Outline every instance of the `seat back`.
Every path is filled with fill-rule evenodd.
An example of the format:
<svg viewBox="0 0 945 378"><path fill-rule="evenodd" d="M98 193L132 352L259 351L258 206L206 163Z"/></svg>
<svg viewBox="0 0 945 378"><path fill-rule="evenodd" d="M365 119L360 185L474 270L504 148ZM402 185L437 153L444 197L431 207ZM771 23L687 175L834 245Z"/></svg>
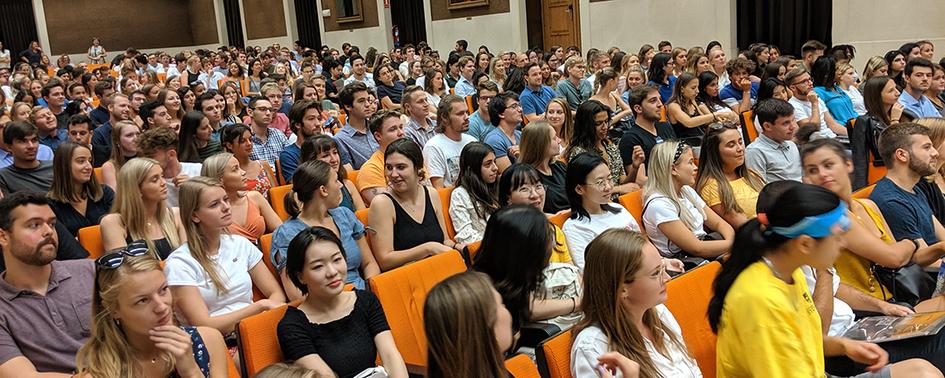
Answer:
<svg viewBox="0 0 945 378"><path fill-rule="evenodd" d="M868 171L868 184L874 184L885 176L886 176L888 170L886 166L875 166L871 163L875 160L873 153L871 151L867 153L869 154L867 167Z"/></svg>
<svg viewBox="0 0 945 378"><path fill-rule="evenodd" d="M636 190L620 196L618 199L619 203L633 216L637 223L642 229L643 225L642 219L643 211L642 190Z"/></svg>
<svg viewBox="0 0 945 378"><path fill-rule="evenodd" d="M78 230L78 240L80 244L89 254L89 258L96 259L104 254L105 251L101 233L101 225L96 225L94 226L85 227Z"/></svg>
<svg viewBox="0 0 945 378"><path fill-rule="evenodd" d="M468 114L472 115L475 111L473 103L473 97L471 96L467 96L466 95L465 100L467 106Z"/></svg>
<svg viewBox="0 0 945 378"><path fill-rule="evenodd" d="M536 356L538 367L542 377L553 378L572 378L570 367L571 363L570 356L573 339L571 330L565 330L539 344L536 350Z"/></svg>
<svg viewBox="0 0 945 378"><path fill-rule="evenodd" d="M871 184L856 191L856 192L852 193L852 198L861 199L868 199L871 193L875 187L875 184Z"/></svg>
<svg viewBox="0 0 945 378"><path fill-rule="evenodd" d="M286 185L286 183L283 177L282 172L280 161L281 160L277 159L275 161L275 173L276 179L279 185Z"/></svg>
<svg viewBox="0 0 945 378"><path fill-rule="evenodd" d="M350 170L352 171L347 171L346 174L347 179L351 181L352 183L357 184L357 180L359 172L359 170Z"/></svg>
<svg viewBox="0 0 945 378"><path fill-rule="evenodd" d="M741 114L743 131L744 143L746 145L750 143L757 138L758 134L756 127L753 122L754 117L753 115L753 111L749 110Z"/></svg>
<svg viewBox="0 0 945 378"><path fill-rule="evenodd" d="M704 377L711 378L716 377L716 336L712 331L708 322L707 313L709 302L712 296L712 284L721 267L719 262L711 262L688 272L670 281L667 285L667 299L665 304L680 325L684 341L690 353L695 357Z"/></svg>
<svg viewBox="0 0 945 378"><path fill-rule="evenodd" d="M273 233L269 233L261 236L259 239L260 248L263 254L263 261L270 272L278 279L278 275L270 257L272 242Z"/></svg>
<svg viewBox="0 0 945 378"><path fill-rule="evenodd" d="M237 325L237 339L242 365L242 376L253 377L257 372L270 365L283 361L283 357L279 343L277 333L278 324L287 310L287 306L282 306L240 320Z"/></svg>
<svg viewBox="0 0 945 378"><path fill-rule="evenodd" d="M471 267L472 262L475 261L475 258L480 248L481 244L481 240L467 244L466 249L468 256L468 261Z"/></svg>
<svg viewBox="0 0 945 378"><path fill-rule="evenodd" d="M383 308L398 350L407 364L425 368L427 359L427 345L425 337L423 319L423 306L427 294L433 286L445 279L466 270L466 265L459 252L451 251L440 254L385 272L373 277L369 280L370 288L377 297Z"/></svg>
<svg viewBox="0 0 945 378"><path fill-rule="evenodd" d="M99 184L103 184L104 182L104 178L103 171L102 167L95 167L97 168L93 168L93 175L94 173L96 179Z"/></svg>
<svg viewBox="0 0 945 378"><path fill-rule="evenodd" d="M451 194L454 188L451 187L442 188L437 190L440 198L441 204L441 209L443 214L444 222L446 226L446 230L444 230L447 234L451 240L455 235L455 230L451 218L449 214L449 208L450 204Z"/></svg>
<svg viewBox="0 0 945 378"><path fill-rule="evenodd" d="M359 221L366 227L368 226L369 207L364 209L356 210L355 214Z"/></svg>
<svg viewBox="0 0 945 378"><path fill-rule="evenodd" d="M518 354L508 359L504 363L506 369L513 378L540 378L540 374L536 365L526 354Z"/></svg>
<svg viewBox="0 0 945 378"><path fill-rule="evenodd" d="M240 369L236 365L231 355L227 354L227 364L228 368L227 377L230 378L241 378L242 376Z"/></svg>
<svg viewBox="0 0 945 378"><path fill-rule="evenodd" d="M557 214L553 216L549 219L551 223L552 223L561 228L565 222L571 215L571 211L568 211L563 213Z"/></svg>
<svg viewBox="0 0 945 378"><path fill-rule="evenodd" d="M284 221L288 220L290 216L286 209L284 202L284 198L292 189L292 184L273 187L269 190L269 200L275 213Z"/></svg>

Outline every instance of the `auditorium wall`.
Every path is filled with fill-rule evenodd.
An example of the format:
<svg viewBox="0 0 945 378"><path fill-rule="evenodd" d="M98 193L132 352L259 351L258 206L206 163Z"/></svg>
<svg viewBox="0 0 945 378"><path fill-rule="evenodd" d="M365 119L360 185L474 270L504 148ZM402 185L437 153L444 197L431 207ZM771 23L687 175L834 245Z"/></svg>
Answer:
<svg viewBox="0 0 945 378"><path fill-rule="evenodd" d="M861 71L870 57L877 55L881 56L890 50L899 48L903 43L926 39L935 43L937 59L945 56L945 25L942 21L945 17L945 2L938 0L913 0L901 3L876 0L833 0L833 44L853 44L856 48L856 58L853 63L856 70Z"/></svg>

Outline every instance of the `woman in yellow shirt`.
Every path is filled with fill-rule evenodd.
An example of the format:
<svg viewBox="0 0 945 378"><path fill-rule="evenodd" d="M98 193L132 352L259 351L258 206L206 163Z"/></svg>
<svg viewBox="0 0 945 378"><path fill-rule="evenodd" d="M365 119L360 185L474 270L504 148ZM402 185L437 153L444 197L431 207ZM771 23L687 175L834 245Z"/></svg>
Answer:
<svg viewBox="0 0 945 378"><path fill-rule="evenodd" d="M818 312L809 293L804 275L799 268L806 264L818 270L830 268L837 256L842 243L842 234L848 231L851 223L845 203L835 194L825 189L810 185L797 185L770 201L773 211L746 222L737 232L731 256L724 264L713 286L714 294L709 306L708 316L711 327L717 334L717 377L826 377L824 356L846 356L856 362L866 365L866 370L884 376L912 376L936 373L935 367L923 360L908 360L887 367L888 354L876 344L839 337L824 336Z"/></svg>
<svg viewBox="0 0 945 378"><path fill-rule="evenodd" d="M758 194L765 184L763 178L745 165L745 147L741 133L736 127L714 122L704 137L700 152L696 188L700 196L713 211L736 229L754 216Z"/></svg>

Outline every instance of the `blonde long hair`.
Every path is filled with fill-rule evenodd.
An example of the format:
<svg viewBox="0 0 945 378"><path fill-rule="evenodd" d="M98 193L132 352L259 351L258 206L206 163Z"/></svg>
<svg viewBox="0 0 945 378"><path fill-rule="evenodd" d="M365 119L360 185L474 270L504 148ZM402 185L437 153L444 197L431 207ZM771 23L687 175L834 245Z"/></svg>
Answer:
<svg viewBox="0 0 945 378"><path fill-rule="evenodd" d="M158 260L153 255L148 254L136 257L125 256L122 265L114 269L103 269L97 267L92 296L92 318L91 335L87 342L77 352L76 361L78 376L89 375L95 377L131 378L143 375L135 363L134 349L130 345L124 332L112 315L117 310L119 293L128 275L162 269ZM166 351L161 359L164 365L165 376L173 371L177 361Z"/></svg>
<svg viewBox="0 0 945 378"><path fill-rule="evenodd" d="M214 263L207 254L206 250L208 243L207 239L200 230L199 224L193 221L194 213L200 209L200 198L206 189L214 187L222 187L218 179L198 176L189 179L181 185L179 195L180 215L188 240L187 245L191 255L200 265L210 279L219 294L225 294L229 292L225 281Z"/></svg>
<svg viewBox="0 0 945 378"><path fill-rule="evenodd" d="M523 130L520 145L520 152L519 163L531 165L536 168L546 161L542 160L552 160L553 156L549 159L545 159L551 142L551 138L552 126L546 121L535 121L530 123Z"/></svg>
<svg viewBox="0 0 945 378"><path fill-rule="evenodd" d="M639 233L623 229L609 229L599 235L587 247L583 293L581 308L585 316L574 328L573 334L578 335L581 330L593 326L599 327L609 341L609 350L618 352L639 364L641 377L647 378L662 377L646 348L645 338L633 323L629 312L621 303L621 284L632 281L641 268L642 251L646 241ZM652 344L662 354L666 355L666 345L671 343L681 350L687 350L683 343L662 320L654 307L646 310L643 316L643 324L652 331L653 337Z"/></svg>
<svg viewBox="0 0 945 378"><path fill-rule="evenodd" d="M119 214L125 226L127 234L134 240L144 239L149 248L152 252L157 250L154 243L148 235L147 216L140 188L152 168L159 165L158 161L148 158L136 158L127 162L118 173L116 193L111 212ZM155 216L164 235L173 250L180 246L180 239L177 230L177 226L172 212L168 207L165 200L158 204Z"/></svg>
<svg viewBox="0 0 945 378"><path fill-rule="evenodd" d="M675 152L682 142L674 140L670 140L655 146L651 151L647 169L649 177L643 189L644 198L648 198L652 195L659 194L666 196L679 211L680 219L688 229L695 230L697 226L696 219L687 211L683 211L684 207L681 202L682 199L677 192L673 183L672 168L680 163L680 159L674 159ZM691 191L682 191L682 196L694 204L699 201L691 196ZM691 150L691 146L685 146L683 152ZM704 218L705 214L702 208L697 208Z"/></svg>
<svg viewBox="0 0 945 378"><path fill-rule="evenodd" d="M233 153L225 152L221 152L208 157L203 163L201 169L201 176L208 177L214 179L221 180L221 178L225 172L226 166L230 159L234 157Z"/></svg>
<svg viewBox="0 0 945 378"><path fill-rule="evenodd" d="M128 127L135 127L141 129L132 121L126 120L124 121L120 121L115 124L111 132L112 147L110 160L114 166L116 171L120 170L126 162L130 161L124 154L121 147L120 140L123 130Z"/></svg>

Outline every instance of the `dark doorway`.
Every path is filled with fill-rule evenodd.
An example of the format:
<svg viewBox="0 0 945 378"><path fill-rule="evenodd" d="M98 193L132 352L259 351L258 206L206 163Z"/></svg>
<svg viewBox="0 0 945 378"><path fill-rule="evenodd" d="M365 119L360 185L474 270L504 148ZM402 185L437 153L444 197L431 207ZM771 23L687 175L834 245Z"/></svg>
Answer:
<svg viewBox="0 0 945 378"><path fill-rule="evenodd" d="M762 0L737 0L737 43L740 50L747 49L750 44L757 42L777 45L782 54L790 54L796 56L801 56L801 47L807 40L817 40L830 47L832 36L832 0L782 0L778 1Z"/></svg>
<svg viewBox="0 0 945 378"><path fill-rule="evenodd" d="M398 47L409 43L415 45L422 41L426 41L426 33L423 0L390 0L390 5L392 21L393 25L399 29L399 39L396 43ZM388 29L388 33L393 32Z"/></svg>
<svg viewBox="0 0 945 378"><path fill-rule="evenodd" d="M315 0L295 0L296 21L298 30L299 40L303 47L307 47L315 49L320 49L321 44L321 37L319 29L319 13Z"/></svg>
<svg viewBox="0 0 945 378"><path fill-rule="evenodd" d="M526 0L525 7L527 31L527 47L530 49L535 48L544 49L543 32L543 20L541 0Z"/></svg>
<svg viewBox="0 0 945 378"><path fill-rule="evenodd" d="M240 0L224 0L223 3L224 7L225 23L228 39L228 45L243 48L245 45L239 1Z"/></svg>
<svg viewBox="0 0 945 378"><path fill-rule="evenodd" d="M31 0L9 0L5 1L0 1L0 39L3 43L3 48L9 50L11 55L11 68L18 60L17 55L22 51L27 49L31 41L38 41L38 34L34 14L34 9ZM44 52L50 53L49 46L41 46Z"/></svg>

